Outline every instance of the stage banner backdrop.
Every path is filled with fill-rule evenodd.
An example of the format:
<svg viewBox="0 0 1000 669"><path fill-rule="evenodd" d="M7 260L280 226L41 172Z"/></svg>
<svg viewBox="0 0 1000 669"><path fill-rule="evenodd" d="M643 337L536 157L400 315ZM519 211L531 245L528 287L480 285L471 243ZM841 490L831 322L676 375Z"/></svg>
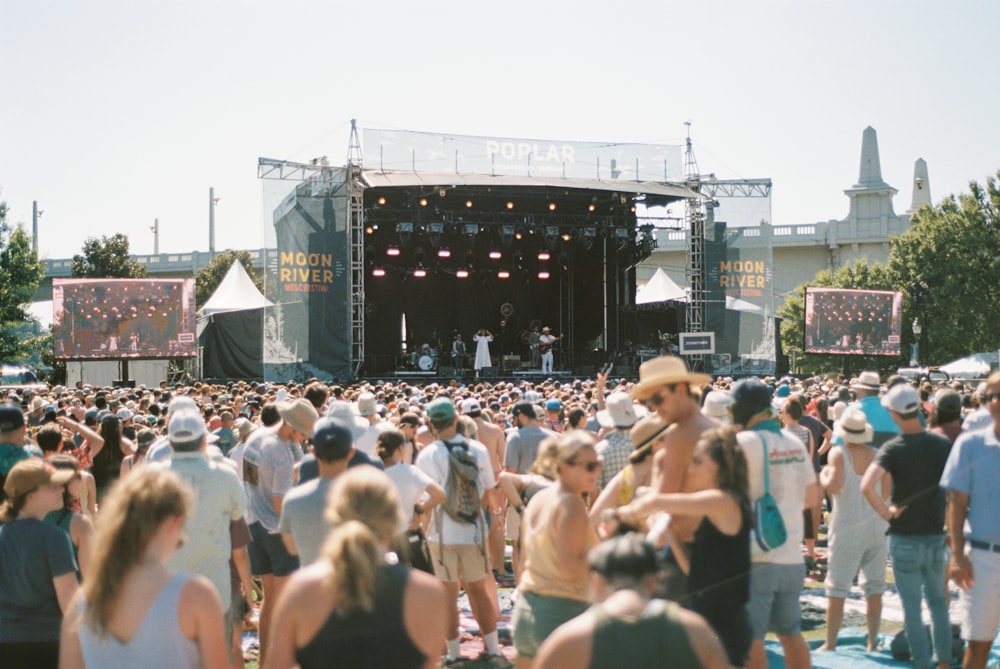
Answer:
<svg viewBox="0 0 1000 669"><path fill-rule="evenodd" d="M273 212L278 255L276 306L267 310L264 326L264 362L265 378L273 381L304 380L314 376L321 379L346 381L351 375L351 340L349 290L350 243L347 169L329 168L316 173L310 180L297 184Z"/></svg>
<svg viewBox="0 0 1000 669"><path fill-rule="evenodd" d="M683 182L682 146L629 143L587 142L450 135L400 130L363 129L366 169L403 170L444 173L461 173L592 179L611 179Z"/></svg>
<svg viewBox="0 0 1000 669"><path fill-rule="evenodd" d="M755 203L746 198L719 198L722 202L719 211L727 211L739 222L749 215L756 225L735 225L725 222L716 222L706 226L705 262L706 268L706 290L705 331L716 333L716 353L705 358L705 368L716 374L759 375L774 375L776 367L776 339L774 315L772 235L769 220L769 197ZM767 207L767 218L761 218L758 210ZM726 201L738 200L742 206L731 206Z"/></svg>

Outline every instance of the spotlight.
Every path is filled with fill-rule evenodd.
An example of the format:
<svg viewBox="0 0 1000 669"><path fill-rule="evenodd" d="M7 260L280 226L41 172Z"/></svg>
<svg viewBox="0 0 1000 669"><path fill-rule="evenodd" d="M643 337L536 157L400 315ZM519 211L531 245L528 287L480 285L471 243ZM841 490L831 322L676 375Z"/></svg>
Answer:
<svg viewBox="0 0 1000 669"><path fill-rule="evenodd" d="M473 204L472 200L467 200L465 204L466 208L470 208L474 205Z"/></svg>
<svg viewBox="0 0 1000 669"><path fill-rule="evenodd" d="M441 236L444 230L444 226L443 223L437 222L427 224L427 234L430 241L431 245L435 247L440 246Z"/></svg>
<svg viewBox="0 0 1000 669"><path fill-rule="evenodd" d="M413 276L417 278L421 278L425 277L427 273L425 269L421 268L418 268L413 271Z"/></svg>
<svg viewBox="0 0 1000 669"><path fill-rule="evenodd" d="M386 249L386 256L396 257L400 255L400 249L396 247L390 247Z"/></svg>
<svg viewBox="0 0 1000 669"><path fill-rule="evenodd" d="M592 203L588 205L588 211L590 212L594 212L596 209L596 205Z"/></svg>
<svg viewBox="0 0 1000 669"><path fill-rule="evenodd" d="M572 234L568 232L564 233L563 233L561 238L563 242L568 242L572 240Z"/></svg>
<svg viewBox="0 0 1000 669"><path fill-rule="evenodd" d="M551 211L555 211L557 207L556 203L552 202L551 201L548 205L548 209Z"/></svg>
<svg viewBox="0 0 1000 669"><path fill-rule="evenodd" d="M512 245L515 234L515 227L512 225L502 225L500 232L501 240L505 248L509 249Z"/></svg>
<svg viewBox="0 0 1000 669"><path fill-rule="evenodd" d="M500 279L509 279L510 277L510 272L507 270L501 270L497 273L497 277Z"/></svg>
<svg viewBox="0 0 1000 669"><path fill-rule="evenodd" d="M374 233L374 228L371 226L366 226L365 231L365 233L370 235Z"/></svg>
<svg viewBox="0 0 1000 669"><path fill-rule="evenodd" d="M479 225L474 223L470 224L466 223L463 228L464 234L472 236L478 234L479 230Z"/></svg>
<svg viewBox="0 0 1000 669"><path fill-rule="evenodd" d="M386 199L384 196L380 196L377 200L377 204L383 207L386 203Z"/></svg>
<svg viewBox="0 0 1000 669"><path fill-rule="evenodd" d="M446 195L446 188L444 187L440 187L438 191L438 193L439 197L444 198Z"/></svg>
<svg viewBox="0 0 1000 669"><path fill-rule="evenodd" d="M543 271L539 271L537 277L541 280L546 280L550 278L550 274L548 271L542 270Z"/></svg>
<svg viewBox="0 0 1000 669"><path fill-rule="evenodd" d="M399 235L401 244L404 246L408 244L412 236L413 230L413 222L400 222L396 224L396 230Z"/></svg>
<svg viewBox="0 0 1000 669"><path fill-rule="evenodd" d="M440 248L437 253L438 258L450 258L451 254L450 250L447 248Z"/></svg>
<svg viewBox="0 0 1000 669"><path fill-rule="evenodd" d="M419 204L421 207L425 207L429 204L427 198L420 198L419 200Z"/></svg>
<svg viewBox="0 0 1000 669"><path fill-rule="evenodd" d="M542 262L550 260L551 256L549 252L545 251L540 251L537 256L537 259Z"/></svg>
<svg viewBox="0 0 1000 669"><path fill-rule="evenodd" d="M386 274L386 270L383 268L374 268L372 272L372 276L375 277L384 277Z"/></svg>
<svg viewBox="0 0 1000 669"><path fill-rule="evenodd" d="M502 253L499 251L490 251L488 255L488 257L492 260L498 260L502 258Z"/></svg>
<svg viewBox="0 0 1000 669"><path fill-rule="evenodd" d="M513 201L508 201L506 204L506 208L511 211L514 207L514 205Z"/></svg>
<svg viewBox="0 0 1000 669"><path fill-rule="evenodd" d="M523 231L519 229L515 232L514 237L515 239L520 241L523 237Z"/></svg>
<svg viewBox="0 0 1000 669"><path fill-rule="evenodd" d="M470 274L468 270L466 269L458 269L456 272L456 278L460 278L463 279L468 278Z"/></svg>

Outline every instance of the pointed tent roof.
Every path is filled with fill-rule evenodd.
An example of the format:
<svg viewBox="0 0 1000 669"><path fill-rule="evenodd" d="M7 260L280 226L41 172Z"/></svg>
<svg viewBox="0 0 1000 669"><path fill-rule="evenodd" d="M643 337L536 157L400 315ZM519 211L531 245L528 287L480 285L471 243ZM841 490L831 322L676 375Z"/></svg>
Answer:
<svg viewBox="0 0 1000 669"><path fill-rule="evenodd" d="M202 308L198 311L198 315L203 317L222 312L262 308L274 305L256 287L240 261L234 261L224 278Z"/></svg>
<svg viewBox="0 0 1000 669"><path fill-rule="evenodd" d="M686 300L686 292L681 288L666 274L662 268L658 268L652 277L636 291L636 304L644 304L660 302L671 300Z"/></svg>

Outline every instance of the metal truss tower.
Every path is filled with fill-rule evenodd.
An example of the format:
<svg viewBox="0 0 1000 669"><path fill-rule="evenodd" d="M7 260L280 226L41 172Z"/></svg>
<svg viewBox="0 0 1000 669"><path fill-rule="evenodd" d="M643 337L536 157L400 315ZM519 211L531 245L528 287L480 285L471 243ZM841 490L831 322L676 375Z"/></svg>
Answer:
<svg viewBox="0 0 1000 669"><path fill-rule="evenodd" d="M349 289L351 328L351 369L355 378L359 375L365 359L365 278L364 235L365 225L363 199L364 187L361 180L361 173L363 166L363 157L355 119L352 119L350 140L347 163L348 167L350 239L350 256Z"/></svg>
<svg viewBox="0 0 1000 669"><path fill-rule="evenodd" d="M688 229L686 255L687 259L685 277L690 291L686 311L686 332L704 332L705 291L705 215L702 209L702 201L700 197L686 199L686 221ZM685 123L687 130L685 161L685 174L686 184L691 191L701 194L701 177L693 149L690 133L690 121ZM688 358L689 366L692 370L703 370L703 355L693 355Z"/></svg>

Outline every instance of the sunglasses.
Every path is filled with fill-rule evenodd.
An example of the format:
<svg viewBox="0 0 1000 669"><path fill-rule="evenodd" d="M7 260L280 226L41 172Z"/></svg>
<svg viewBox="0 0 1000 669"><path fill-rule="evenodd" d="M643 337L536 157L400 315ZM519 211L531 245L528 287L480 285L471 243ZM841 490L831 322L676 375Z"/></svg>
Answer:
<svg viewBox="0 0 1000 669"><path fill-rule="evenodd" d="M1000 399L1000 393L988 393L983 397L987 403Z"/></svg>
<svg viewBox="0 0 1000 669"><path fill-rule="evenodd" d="M577 466L584 468L588 473L591 473L602 467L601 462L594 460L596 461L580 462L573 461L569 461L565 464L576 467Z"/></svg>
<svg viewBox="0 0 1000 669"><path fill-rule="evenodd" d="M655 394L644 401L644 404L648 407L658 407L666 400L666 394L663 390ZM666 391L672 393L675 391L677 384L669 384L665 386Z"/></svg>

